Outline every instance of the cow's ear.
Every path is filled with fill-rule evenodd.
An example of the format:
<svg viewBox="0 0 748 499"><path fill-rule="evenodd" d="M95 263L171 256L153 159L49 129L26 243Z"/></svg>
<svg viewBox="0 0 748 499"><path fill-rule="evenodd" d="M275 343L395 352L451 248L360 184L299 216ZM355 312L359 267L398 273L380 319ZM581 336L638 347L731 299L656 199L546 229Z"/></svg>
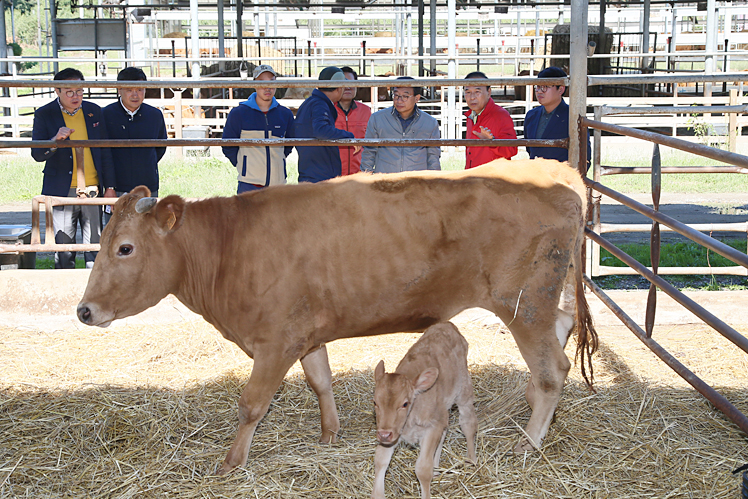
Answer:
<svg viewBox="0 0 748 499"><path fill-rule="evenodd" d="M184 207L184 200L179 196L175 195L171 195L158 202L154 211L156 222L160 229L167 233L172 232L178 228L182 223Z"/></svg>
<svg viewBox="0 0 748 499"><path fill-rule="evenodd" d="M414 382L415 394L418 394L426 391L432 387L436 381L438 377L439 371L437 368L430 368L423 371Z"/></svg>
<svg viewBox="0 0 748 499"><path fill-rule="evenodd" d="M375 369L375 382L377 382L383 377L385 373L385 369L384 362L383 360L380 360Z"/></svg>
<svg viewBox="0 0 748 499"><path fill-rule="evenodd" d="M130 194L134 197L139 198L149 197L151 196L151 192L147 186L141 185L140 185L131 190L129 194Z"/></svg>

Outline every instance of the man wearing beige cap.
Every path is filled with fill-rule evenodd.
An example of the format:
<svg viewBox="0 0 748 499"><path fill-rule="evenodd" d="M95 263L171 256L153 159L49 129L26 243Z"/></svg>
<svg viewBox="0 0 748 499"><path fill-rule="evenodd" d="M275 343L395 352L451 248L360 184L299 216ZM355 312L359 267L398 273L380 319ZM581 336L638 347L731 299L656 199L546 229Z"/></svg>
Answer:
<svg viewBox="0 0 748 499"><path fill-rule="evenodd" d="M292 111L278 103L274 96L276 88L262 87L229 113L223 133L224 139L241 138L294 138L294 120ZM285 159L292 152L293 146L284 147L280 146L250 147L224 146L221 151L238 170L238 185L237 194L273 185L284 184L286 180L286 168ZM257 81L271 81L276 79L277 74L270 65L258 65L253 72L253 79Z"/></svg>
<svg viewBox="0 0 748 499"><path fill-rule="evenodd" d="M312 93L298 109L295 125L297 138L336 139L354 138L354 134L348 131L337 129L335 123L337 116L335 105L343 96L344 86L314 89ZM338 147L332 146L298 146L297 150L299 157L299 182L310 182L314 183L330 179L341 175L341 160ZM333 66L323 68L317 79L332 81L347 81L341 69ZM354 155L358 150L361 146L354 146Z"/></svg>

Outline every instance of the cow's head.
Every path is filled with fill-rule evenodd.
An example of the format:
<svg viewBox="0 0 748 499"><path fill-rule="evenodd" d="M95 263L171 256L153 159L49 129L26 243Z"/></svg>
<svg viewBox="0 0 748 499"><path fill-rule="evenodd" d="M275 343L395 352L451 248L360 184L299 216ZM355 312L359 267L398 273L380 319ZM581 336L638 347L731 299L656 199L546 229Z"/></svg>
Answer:
<svg viewBox="0 0 748 499"><path fill-rule="evenodd" d="M380 361L375 370L375 384L374 399L377 428L377 439L380 444L386 446L391 446L397 443L417 396L432 387L438 376L439 372L437 368L429 368L421 372L416 378L411 380L407 376L397 373L385 373L384 361Z"/></svg>
<svg viewBox="0 0 748 499"><path fill-rule="evenodd" d="M169 196L158 202L156 198L151 198L148 188L140 186L118 200L114 207L112 217L101 235L101 249L98 254L83 297L77 308L78 317L85 324L106 327L115 319L122 318L137 314L158 303L162 298L175 291L183 263L182 255L173 242L175 232L181 225L185 202L178 196Z"/></svg>

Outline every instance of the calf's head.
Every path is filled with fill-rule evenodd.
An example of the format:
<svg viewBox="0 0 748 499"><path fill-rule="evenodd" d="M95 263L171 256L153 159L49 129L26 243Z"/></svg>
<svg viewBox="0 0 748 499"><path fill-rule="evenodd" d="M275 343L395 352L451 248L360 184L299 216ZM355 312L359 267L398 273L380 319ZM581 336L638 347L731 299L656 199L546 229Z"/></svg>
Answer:
<svg viewBox="0 0 748 499"><path fill-rule="evenodd" d="M391 446L397 443L417 396L432 387L436 381L439 373L437 368L427 368L412 380L400 373L385 373L384 361L380 361L375 370L375 382L374 401L377 426L377 439L380 444L386 446Z"/></svg>
<svg viewBox="0 0 748 499"><path fill-rule="evenodd" d="M176 248L174 242L174 232L181 226L185 201L177 196L168 196L157 203L157 198L150 198L150 192L145 186L140 186L120 198L114 206L112 218L103 231L101 238L101 249L98 254L83 297L77 308L78 318L85 324L107 327L113 320L137 314L156 304L168 294L174 292L183 266L181 254Z"/></svg>

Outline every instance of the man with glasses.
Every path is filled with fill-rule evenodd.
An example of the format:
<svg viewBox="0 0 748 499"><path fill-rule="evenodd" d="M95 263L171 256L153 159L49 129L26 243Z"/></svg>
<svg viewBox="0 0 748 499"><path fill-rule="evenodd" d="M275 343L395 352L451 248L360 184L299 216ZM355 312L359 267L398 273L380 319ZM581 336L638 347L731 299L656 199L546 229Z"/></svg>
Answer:
<svg viewBox="0 0 748 499"><path fill-rule="evenodd" d="M466 139L516 139L513 120L507 111L492 100L490 86L484 85L477 85L478 82L472 82L476 85L465 84L464 88L465 100L469 108L465 115L467 119L467 126ZM509 159L518 153L517 146L481 147L474 147L466 146L466 169L468 169L482 165L499 158ZM488 79L484 73L476 71L468 74L465 80L478 79Z"/></svg>
<svg viewBox="0 0 748 499"><path fill-rule="evenodd" d="M569 108L563 98L566 89L565 85L534 85L536 99L542 105L529 111L525 117L524 130L525 139L561 139L569 137ZM538 157L539 158L555 159L559 161L568 161L568 149L556 147L534 147L528 146L527 150L531 159ZM538 73L538 78L566 78L566 74L563 70L557 67L548 67ZM587 143L588 155L588 168L591 155L591 150L588 133Z"/></svg>
<svg viewBox="0 0 748 499"><path fill-rule="evenodd" d="M440 132L437 120L419 109L416 105L421 98L421 87L394 87L392 92L393 106L376 112L370 118L365 137L367 139L440 139ZM400 146L372 147L366 145L362 156L361 171L380 173L389 173L419 170L440 170L440 147L410 146L406 147ZM398 80L414 80L410 77L399 77Z"/></svg>
<svg viewBox="0 0 748 499"><path fill-rule="evenodd" d="M37 161L44 162L42 195L63 197L96 197L102 194L106 197L115 197L115 173L109 148L82 148L83 154L76 154L72 148L32 148L32 157ZM83 73L73 68L67 68L58 72L54 77L56 84L55 92L58 98L35 111L31 140L95 140L108 138L102 111L98 105L83 100L83 88L64 87L64 81L84 81ZM101 207L96 205L74 206L58 206L53 208L53 224L55 232L55 242L59 244L74 244L79 222L80 224L83 244L98 244L101 232ZM55 268L75 268L76 252L55 252ZM97 252L85 252L84 256L86 268L92 268Z"/></svg>
<svg viewBox="0 0 748 499"><path fill-rule="evenodd" d="M103 111L109 139L167 139L167 134L163 113L158 109L144 103L146 89L142 87L118 88L118 101L106 106ZM115 172L115 187L117 196L123 195L140 185L147 186L154 197L158 197L159 181L158 163L165 153L166 147L112 147L111 151ZM142 69L130 66L119 72L116 81L147 81L146 76ZM105 206L104 211L105 225L111 215L111 206Z"/></svg>

